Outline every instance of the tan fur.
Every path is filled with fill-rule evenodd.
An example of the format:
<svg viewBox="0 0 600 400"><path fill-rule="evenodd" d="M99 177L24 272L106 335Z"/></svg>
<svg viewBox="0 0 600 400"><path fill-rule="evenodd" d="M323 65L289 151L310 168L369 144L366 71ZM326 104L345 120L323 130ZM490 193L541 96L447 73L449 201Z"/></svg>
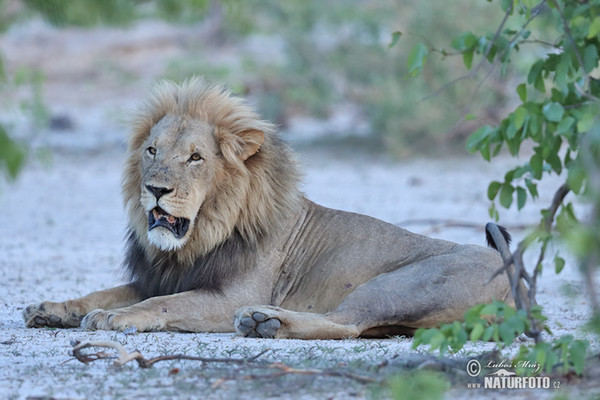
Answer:
<svg viewBox="0 0 600 400"><path fill-rule="evenodd" d="M180 84L162 81L132 120L129 153L123 176L123 197L128 211L130 232L125 262L132 276L132 283L62 303L45 302L25 308L24 315L27 326L82 326L89 329L125 329L135 326L137 330L234 331L246 336L302 338L334 338L396 334L461 318L465 310L474 304L498 299L512 302L507 279L501 276L488 283L490 275L503 264L497 252L477 246L467 246L423 237L370 217L324 208L304 198L298 189L299 175L293 154L278 137L272 124L262 120L245 102L222 87L194 78ZM162 218L172 221L190 221L186 234L177 236L179 222L149 230L149 217Z"/></svg>

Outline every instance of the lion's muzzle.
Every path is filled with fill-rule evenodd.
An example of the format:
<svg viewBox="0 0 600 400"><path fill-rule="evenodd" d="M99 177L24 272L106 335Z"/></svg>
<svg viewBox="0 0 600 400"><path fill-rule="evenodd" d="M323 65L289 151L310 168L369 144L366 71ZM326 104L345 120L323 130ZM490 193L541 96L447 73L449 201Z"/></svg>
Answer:
<svg viewBox="0 0 600 400"><path fill-rule="evenodd" d="M190 220L186 218L172 216L161 208L157 206L148 213L148 232L158 227L163 227L172 232L176 239L180 239L184 237L188 230L190 225Z"/></svg>

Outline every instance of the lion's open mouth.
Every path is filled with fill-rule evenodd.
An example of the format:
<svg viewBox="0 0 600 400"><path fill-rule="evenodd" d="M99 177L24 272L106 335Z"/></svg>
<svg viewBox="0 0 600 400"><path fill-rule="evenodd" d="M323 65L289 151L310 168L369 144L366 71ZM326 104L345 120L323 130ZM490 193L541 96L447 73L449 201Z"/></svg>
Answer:
<svg viewBox="0 0 600 400"><path fill-rule="evenodd" d="M189 227L190 221L189 219L181 217L175 217L169 214L160 207L156 207L149 212L148 217L148 230L150 231L158 227L163 227L171 231L177 239L181 239L187 232Z"/></svg>

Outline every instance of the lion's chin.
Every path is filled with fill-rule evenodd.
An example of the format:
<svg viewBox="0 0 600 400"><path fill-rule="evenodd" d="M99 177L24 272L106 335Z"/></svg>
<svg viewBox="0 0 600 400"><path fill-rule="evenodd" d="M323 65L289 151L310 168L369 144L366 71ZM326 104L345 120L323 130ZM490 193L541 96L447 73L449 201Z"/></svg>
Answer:
<svg viewBox="0 0 600 400"><path fill-rule="evenodd" d="M178 238L174 236L172 232L168 229L163 227L157 227L147 232L147 235L149 242L161 250L166 251L174 251L179 249L184 246L187 241L186 237L182 238Z"/></svg>

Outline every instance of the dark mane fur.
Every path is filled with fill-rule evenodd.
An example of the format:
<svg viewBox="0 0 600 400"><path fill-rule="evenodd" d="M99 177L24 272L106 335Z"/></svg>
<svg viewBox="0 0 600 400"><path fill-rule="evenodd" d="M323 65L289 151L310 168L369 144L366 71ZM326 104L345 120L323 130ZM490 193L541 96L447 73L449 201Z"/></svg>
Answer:
<svg viewBox="0 0 600 400"><path fill-rule="evenodd" d="M252 269L255 263L256 245L247 242L236 229L227 240L206 254L199 257L191 265L183 265L177 258L175 253L166 253L162 256L150 259L144 250L134 232L130 231L127 236L127 246L124 265L131 280L142 297L147 298L157 296L168 295L185 291L200 289L221 293L224 283L240 273Z"/></svg>

